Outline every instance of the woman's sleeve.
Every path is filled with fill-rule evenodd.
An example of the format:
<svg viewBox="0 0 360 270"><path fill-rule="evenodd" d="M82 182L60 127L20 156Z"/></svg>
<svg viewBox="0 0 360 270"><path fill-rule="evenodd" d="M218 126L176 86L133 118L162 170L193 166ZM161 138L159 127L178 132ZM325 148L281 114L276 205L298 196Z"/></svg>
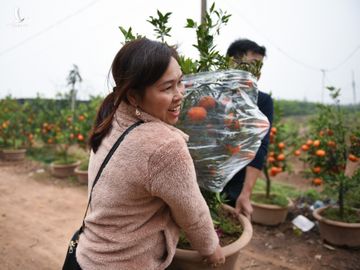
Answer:
<svg viewBox="0 0 360 270"><path fill-rule="evenodd" d="M184 231L193 248L199 251L200 254L205 256L212 254L215 250L219 242L217 235L214 229L209 209L201 193L197 183L195 170L192 159L189 153L186 143L174 139L164 144L156 150L150 158L149 163L149 176L151 180L150 192L163 200L169 205L172 215L176 222Z"/></svg>

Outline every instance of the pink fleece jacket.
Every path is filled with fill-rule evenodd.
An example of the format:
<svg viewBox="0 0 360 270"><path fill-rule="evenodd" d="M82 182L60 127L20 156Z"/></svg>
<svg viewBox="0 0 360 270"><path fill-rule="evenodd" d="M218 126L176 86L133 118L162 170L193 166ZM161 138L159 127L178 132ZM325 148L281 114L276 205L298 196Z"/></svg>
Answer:
<svg viewBox="0 0 360 270"><path fill-rule="evenodd" d="M172 262L179 236L179 228L183 229L192 245L202 255L209 255L214 252L219 240L214 230L208 207L201 194L197 184L194 166L186 144L188 136L176 128L161 121L143 112L140 117L135 116L134 108L122 102L115 115L111 131L103 140L96 154L91 153L89 168L89 190L104 158L119 136L131 125L140 119L146 122L132 130L125 138L106 166L93 191L91 205L85 221L85 229L80 238L76 256L81 267L86 270L117 269L115 270L164 269Z"/></svg>

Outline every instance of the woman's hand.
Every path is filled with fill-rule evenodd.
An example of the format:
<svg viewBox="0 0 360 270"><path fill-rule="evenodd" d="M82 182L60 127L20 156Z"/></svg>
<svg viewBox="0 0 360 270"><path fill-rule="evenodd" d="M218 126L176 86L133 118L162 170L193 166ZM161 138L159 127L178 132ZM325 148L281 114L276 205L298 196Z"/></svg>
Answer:
<svg viewBox="0 0 360 270"><path fill-rule="evenodd" d="M213 268L217 268L219 266L223 265L225 262L225 257L223 253L222 249L220 245L218 245L214 253L210 255L205 257L204 262L208 264Z"/></svg>

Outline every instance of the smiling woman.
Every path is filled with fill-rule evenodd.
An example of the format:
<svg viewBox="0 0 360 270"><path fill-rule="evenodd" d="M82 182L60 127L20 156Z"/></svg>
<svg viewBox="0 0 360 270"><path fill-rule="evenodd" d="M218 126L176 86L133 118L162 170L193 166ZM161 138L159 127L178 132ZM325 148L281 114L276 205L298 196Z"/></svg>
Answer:
<svg viewBox="0 0 360 270"><path fill-rule="evenodd" d="M168 124L173 125L177 122L180 112L180 107L184 90L184 86L182 82L182 73L179 65L177 61L174 57L171 57L169 65L162 77L154 85L150 86L146 89L144 97L141 99L134 93L130 92L129 97L129 101L134 107L138 107L142 110L158 118Z"/></svg>
<svg viewBox="0 0 360 270"><path fill-rule="evenodd" d="M128 43L117 53L112 65L112 74L116 85L113 92L106 97L99 110L90 140L91 152L89 167L90 207L80 231L76 253L77 265L75 269L164 269L169 266L174 256L179 236L179 228L183 230L194 248L211 264L221 265L226 261L213 226L209 210L197 184L195 169L186 144L188 136L173 126L178 120L184 88L182 81L182 73L178 63L178 56L176 50L164 44L143 38ZM115 151L100 175L98 183L94 180L112 146L123 133L127 134L127 129L137 123L143 123L131 131ZM94 181L97 187L92 189Z"/></svg>

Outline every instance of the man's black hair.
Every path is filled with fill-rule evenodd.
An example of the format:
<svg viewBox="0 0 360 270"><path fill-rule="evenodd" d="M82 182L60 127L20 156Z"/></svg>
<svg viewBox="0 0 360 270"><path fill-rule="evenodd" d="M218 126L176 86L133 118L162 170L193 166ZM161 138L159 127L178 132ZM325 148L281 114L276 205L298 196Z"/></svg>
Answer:
<svg viewBox="0 0 360 270"><path fill-rule="evenodd" d="M227 55L231 57L237 58L241 58L249 51L259 54L265 57L266 55L266 49L264 46L260 46L256 43L255 42L248 39L239 39L235 41L229 46L229 47L227 51Z"/></svg>

